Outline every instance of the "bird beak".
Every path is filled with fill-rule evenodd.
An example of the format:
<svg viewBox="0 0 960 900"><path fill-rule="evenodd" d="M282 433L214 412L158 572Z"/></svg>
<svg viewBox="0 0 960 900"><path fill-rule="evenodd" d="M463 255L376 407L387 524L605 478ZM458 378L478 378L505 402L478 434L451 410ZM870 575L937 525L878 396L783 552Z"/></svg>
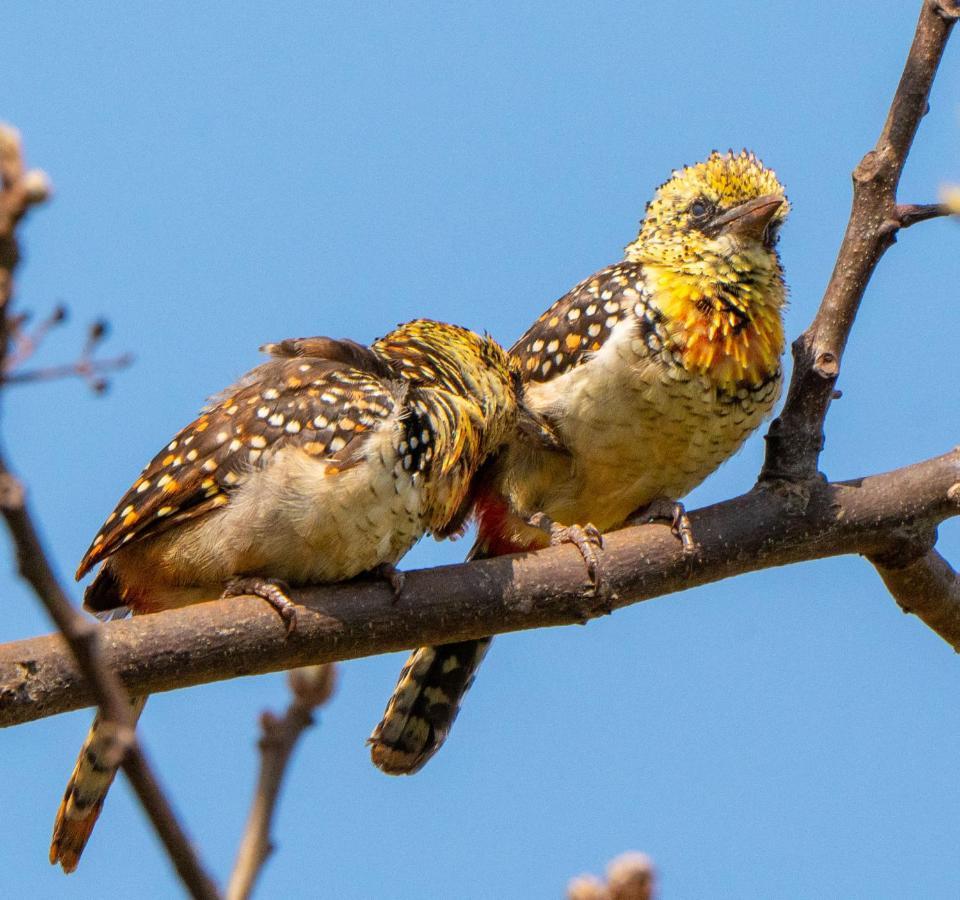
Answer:
<svg viewBox="0 0 960 900"><path fill-rule="evenodd" d="M711 230L715 233L725 232L742 237L750 237L761 240L768 224L784 202L783 198L774 194L768 194L741 204L729 210L711 223Z"/></svg>

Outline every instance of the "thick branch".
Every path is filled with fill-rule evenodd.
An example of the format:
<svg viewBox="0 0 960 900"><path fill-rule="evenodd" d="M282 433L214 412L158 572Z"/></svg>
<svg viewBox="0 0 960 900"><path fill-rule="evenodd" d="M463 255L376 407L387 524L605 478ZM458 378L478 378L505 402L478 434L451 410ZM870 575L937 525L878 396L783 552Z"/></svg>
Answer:
<svg viewBox="0 0 960 900"><path fill-rule="evenodd" d="M274 611L257 598L233 598L100 626L104 659L134 693L152 693L235 677L525 629L582 622L604 612L584 581L583 561L575 548L557 547L536 553L407 573L404 594L398 602L379 579L297 591L293 596L307 607L298 614L298 631L289 638ZM618 607L748 572L800 561L853 553L879 557L901 549L908 534L927 535L938 522L960 513L955 497L960 488L960 450L892 472L845 483L761 487L735 499L690 513L697 548L686 554L667 527L652 524L607 535L606 570ZM12 725L91 704L92 695L58 636L46 636L0 646L0 726ZM960 643L960 616L927 622L952 644Z"/></svg>
<svg viewBox="0 0 960 900"><path fill-rule="evenodd" d="M946 0L924 0L914 39L882 132L874 148L865 155L853 173L853 204L849 220L829 284L813 323L792 345L795 366L784 409L767 434L767 455L761 478L799 481L815 477L823 439L823 424L840 370L841 357L867 284L885 250L894 242L898 228L911 224L911 207L897 207L896 194L900 176L921 119L927 110L930 90L956 15L956 5Z"/></svg>

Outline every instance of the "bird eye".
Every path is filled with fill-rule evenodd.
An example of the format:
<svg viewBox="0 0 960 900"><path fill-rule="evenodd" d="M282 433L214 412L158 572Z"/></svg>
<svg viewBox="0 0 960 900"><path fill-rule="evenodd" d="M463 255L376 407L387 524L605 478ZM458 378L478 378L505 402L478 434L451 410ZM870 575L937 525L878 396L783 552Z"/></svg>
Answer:
<svg viewBox="0 0 960 900"><path fill-rule="evenodd" d="M711 207L709 203L702 198L698 198L689 206L689 211L693 219L699 221L705 221L709 216L711 212Z"/></svg>

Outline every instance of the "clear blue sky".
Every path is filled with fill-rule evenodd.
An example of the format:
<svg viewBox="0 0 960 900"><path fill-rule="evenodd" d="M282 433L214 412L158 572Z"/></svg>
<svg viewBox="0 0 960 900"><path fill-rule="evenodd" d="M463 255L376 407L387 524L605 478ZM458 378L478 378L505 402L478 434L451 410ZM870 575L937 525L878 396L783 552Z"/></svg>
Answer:
<svg viewBox="0 0 960 900"><path fill-rule="evenodd" d="M7 392L1 426L11 459L26 479L60 572L67 579L97 527L146 460L213 393L256 362L263 341L317 333L367 340L414 316L433 316L488 330L507 344L577 280L620 258L653 189L675 168L718 148L749 146L779 172L795 208L780 243L793 296L786 323L793 338L815 311L849 210L849 172L877 135L911 38L920 0L809 5L788 2L372 4L69 4L32 1L5 4L0 116L22 128L31 162L51 172L57 198L28 221L18 305L42 311L64 300L74 321L48 345L42 361L70 359L86 321L105 314L114 325L109 350L135 350L138 362L100 399L71 382ZM445 750L417 777L393 781L371 768L363 743L393 685L403 654L344 665L339 695L299 750L278 818L277 845L260 897L558 898L568 878L632 847L652 854L661 869L663 898L954 898L960 895L959 660L938 637L899 612L866 562L850 558L769 571L636 606L589 625L498 638ZM845 397L831 410L823 468L834 479L879 471L941 452L956 444L960 258L955 225L932 221L903 234L873 280L840 378ZM79 871L68 879L45 862L51 822L90 715L85 710L0 733L5 834L0 846L0 893L31 897L176 896L178 883L124 784L115 789ZM204 857L222 878L232 861L254 779L257 713L287 702L282 676L245 679L153 698L142 734ZM960 34L947 56L902 185L903 201L932 201L942 181L960 181ZM2 641L49 630L32 597L17 584L6 547ZM762 460L760 436L690 498L693 507L747 490ZM407 568L458 560L468 545L426 542L407 557ZM960 564L960 526L948 524L940 548Z"/></svg>

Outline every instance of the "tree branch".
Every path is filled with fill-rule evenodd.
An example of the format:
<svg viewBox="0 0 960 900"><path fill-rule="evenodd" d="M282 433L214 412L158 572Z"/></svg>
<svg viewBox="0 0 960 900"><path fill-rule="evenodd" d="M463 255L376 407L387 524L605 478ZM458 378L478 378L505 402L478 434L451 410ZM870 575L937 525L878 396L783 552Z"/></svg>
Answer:
<svg viewBox="0 0 960 900"><path fill-rule="evenodd" d="M913 613L951 644L956 652L960 652L960 641L956 640L960 632L960 578L948 562L936 550L932 549L922 556L900 567L888 567L876 560L872 560L885 585L905 613Z"/></svg>
<svg viewBox="0 0 960 900"><path fill-rule="evenodd" d="M952 216L957 215L957 211L950 203L942 202L931 204L897 204L894 211L894 219L892 227L896 230L908 228L917 223L935 218Z"/></svg>
<svg viewBox="0 0 960 900"><path fill-rule="evenodd" d="M572 547L557 547L534 553L407 573L403 596L397 601L379 578L295 591L293 597L306 607L298 613L298 630L289 638L274 611L257 598L231 598L99 626L103 657L134 694L160 692L218 680L532 628L581 623L606 611L585 582L581 555ZM606 535L605 571L616 594L615 608L752 571L808 560L853 553L879 558L895 553L899 565L923 555L929 549L931 532L941 520L960 514L960 447L944 455L891 472L847 482L762 486L731 500L689 514L697 547L686 554L668 527L652 524ZM8 726L89 705L94 698L58 636L46 636L0 646L0 726ZM923 620L954 647L960 647L960 613Z"/></svg>
<svg viewBox="0 0 960 900"><path fill-rule="evenodd" d="M894 243L898 229L940 213L924 214L919 207L897 206L896 193L903 168L922 116L927 112L929 94L942 54L957 16L957 4L948 0L924 0L914 38L883 129L874 149L866 154L853 172L853 205L835 266L818 311L809 328L793 343L794 369L784 409L767 432L767 453L760 479L801 481L817 477L818 458L824 442L823 425L839 374L842 355L867 284L886 249Z"/></svg>
<svg viewBox="0 0 960 900"><path fill-rule="evenodd" d="M261 719L262 735L259 742L261 765L252 805L227 891L227 900L246 900L251 894L264 864L273 850L273 844L270 838L271 825L279 795L280 787L296 744L303 732L313 724L313 711L328 702L334 691L336 680L336 667L331 664L296 669L289 673L288 679L293 698L282 719L265 710Z"/></svg>
<svg viewBox="0 0 960 900"><path fill-rule="evenodd" d="M103 659L99 649L99 628L75 609L56 578L25 501L25 491L0 454L0 510L14 544L20 574L31 587L62 634L73 660L101 714L114 743L112 748L188 890L194 897L215 900L219 895L216 886L203 869L162 790L137 739L129 701L120 680ZM20 258L15 228L31 206L44 201L50 192L45 175L24 170L18 134L12 129L0 125L0 371L4 371L11 332L9 309L13 288L13 272Z"/></svg>

